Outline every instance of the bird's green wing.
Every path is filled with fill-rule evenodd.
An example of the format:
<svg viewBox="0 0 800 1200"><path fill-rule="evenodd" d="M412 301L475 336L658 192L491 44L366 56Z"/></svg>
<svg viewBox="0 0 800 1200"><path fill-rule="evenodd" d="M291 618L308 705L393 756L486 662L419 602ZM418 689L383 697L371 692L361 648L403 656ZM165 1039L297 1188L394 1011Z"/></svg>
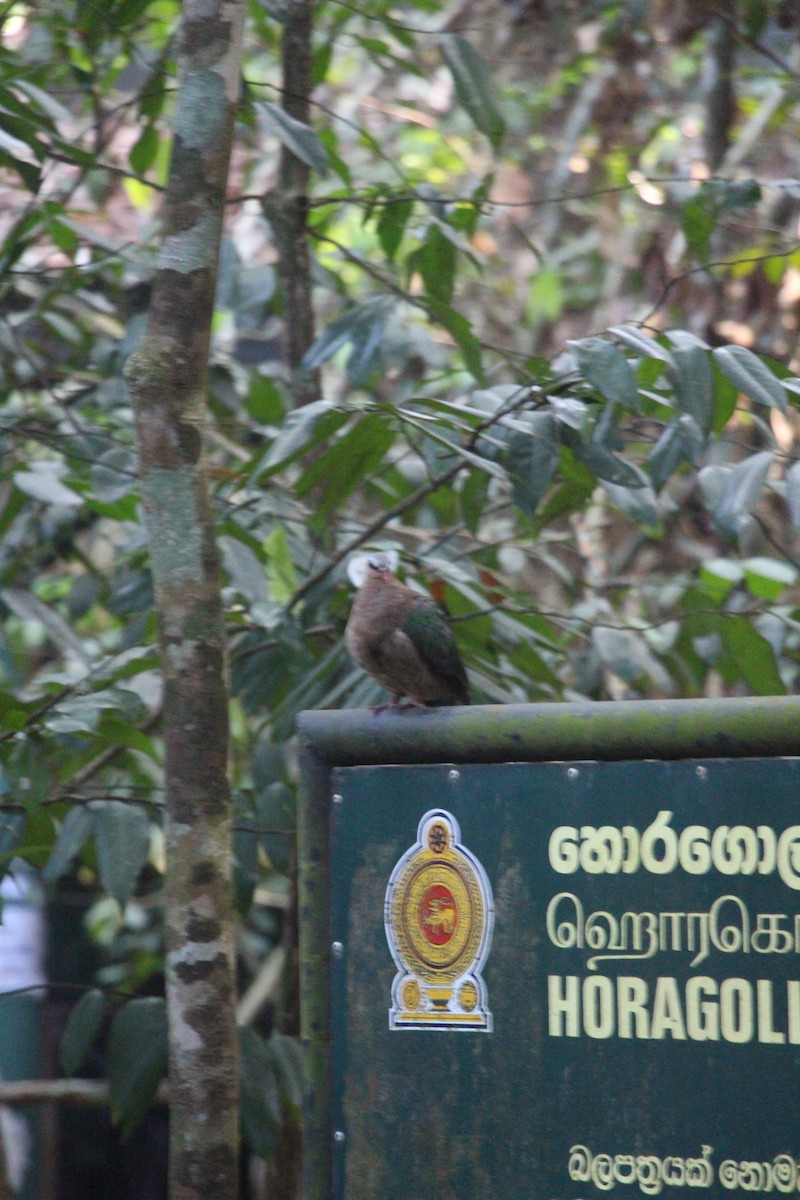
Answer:
<svg viewBox="0 0 800 1200"><path fill-rule="evenodd" d="M427 665L441 680L457 699L469 702L469 689L466 674L451 628L444 613L434 601L421 597L409 612L404 626L404 630Z"/></svg>

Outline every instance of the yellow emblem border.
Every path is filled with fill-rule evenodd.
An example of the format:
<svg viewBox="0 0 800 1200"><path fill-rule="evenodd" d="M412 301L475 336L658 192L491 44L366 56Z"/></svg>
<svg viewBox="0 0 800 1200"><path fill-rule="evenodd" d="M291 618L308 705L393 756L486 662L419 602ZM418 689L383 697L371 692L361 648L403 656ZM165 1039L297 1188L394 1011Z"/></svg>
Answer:
<svg viewBox="0 0 800 1200"><path fill-rule="evenodd" d="M480 972L489 952L493 930L494 905L491 887L481 863L461 842L460 826L454 815L442 809L432 809L425 813L418 824L417 840L397 862L388 883L385 904L385 924L387 940L398 971L393 984L389 1022L391 1028L451 1028L492 1030L492 1015L487 1006L486 988ZM427 897L438 887L452 902L441 901L431 917ZM430 936L431 922L447 934L440 942Z"/></svg>

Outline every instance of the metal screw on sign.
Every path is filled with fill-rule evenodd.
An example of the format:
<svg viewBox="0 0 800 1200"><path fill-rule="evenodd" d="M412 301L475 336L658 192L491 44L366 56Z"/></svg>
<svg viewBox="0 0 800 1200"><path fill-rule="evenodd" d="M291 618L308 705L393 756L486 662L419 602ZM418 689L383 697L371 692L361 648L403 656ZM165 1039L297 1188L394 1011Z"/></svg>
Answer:
<svg viewBox="0 0 800 1200"><path fill-rule="evenodd" d="M344 947L342 942L338 941L334 941L331 946L331 950L334 957L341 958L344 952Z"/></svg>
<svg viewBox="0 0 800 1200"><path fill-rule="evenodd" d="M579 772L578 768L574 767L569 767L566 773L569 780L575 779L579 776Z"/></svg>
<svg viewBox="0 0 800 1200"><path fill-rule="evenodd" d="M333 1136L333 1141L340 1144L345 1141L346 1135L342 1130L335 1130Z"/></svg>
<svg viewBox="0 0 800 1200"><path fill-rule="evenodd" d="M698 778L702 779L706 779L708 775L708 771L705 766L699 765L696 769L696 774Z"/></svg>
<svg viewBox="0 0 800 1200"><path fill-rule="evenodd" d="M455 769L451 769L449 773L448 777L450 781L457 782L460 778L460 772Z"/></svg>
<svg viewBox="0 0 800 1200"><path fill-rule="evenodd" d="M332 802L335 804L341 804L343 801L343 797L340 793L335 793L332 797Z"/></svg>

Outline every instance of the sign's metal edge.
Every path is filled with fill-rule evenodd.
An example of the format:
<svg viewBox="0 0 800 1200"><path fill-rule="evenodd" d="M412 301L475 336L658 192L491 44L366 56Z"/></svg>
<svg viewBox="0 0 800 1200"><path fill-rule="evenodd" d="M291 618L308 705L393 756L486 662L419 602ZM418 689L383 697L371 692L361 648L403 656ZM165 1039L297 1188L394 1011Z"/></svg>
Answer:
<svg viewBox="0 0 800 1200"><path fill-rule="evenodd" d="M721 699L620 701L457 707L430 709L304 711L297 719L301 741L330 766L435 762L549 761L758 757L794 756L800 753L800 695Z"/></svg>

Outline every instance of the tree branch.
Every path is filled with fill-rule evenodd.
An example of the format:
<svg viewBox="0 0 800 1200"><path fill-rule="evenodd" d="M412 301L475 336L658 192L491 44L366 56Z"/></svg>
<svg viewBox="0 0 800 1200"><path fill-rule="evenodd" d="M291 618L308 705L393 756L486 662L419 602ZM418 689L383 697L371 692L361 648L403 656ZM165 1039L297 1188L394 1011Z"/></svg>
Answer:
<svg viewBox="0 0 800 1200"><path fill-rule="evenodd" d="M33 1105L63 1103L84 1107L109 1107L111 1100L109 1081L89 1079L57 1079L53 1080L25 1080L10 1082L0 1082L0 1105ZM158 1088L154 1102L163 1105L169 1102L168 1085L164 1082Z"/></svg>

